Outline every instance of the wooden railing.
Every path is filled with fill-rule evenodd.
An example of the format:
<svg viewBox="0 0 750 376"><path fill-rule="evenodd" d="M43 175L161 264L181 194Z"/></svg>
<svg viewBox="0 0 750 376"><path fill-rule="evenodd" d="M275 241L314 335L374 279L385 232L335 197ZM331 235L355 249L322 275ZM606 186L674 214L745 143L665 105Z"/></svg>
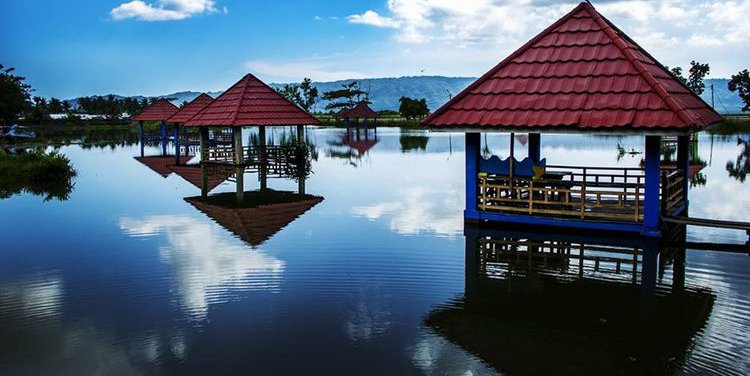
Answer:
<svg viewBox="0 0 750 376"><path fill-rule="evenodd" d="M620 246L557 241L544 241L510 238L479 238L479 257L481 264L487 267L487 263L506 263L509 270L519 268L527 269L531 267L537 269L563 272L565 274L582 276L586 274L604 277L626 278L635 283L638 278L639 266L642 262L642 249Z"/></svg>
<svg viewBox="0 0 750 376"><path fill-rule="evenodd" d="M684 181L685 177L684 172L680 169L668 169L662 171L662 179L661 183L662 191L662 213L667 214L672 214L673 210L678 207L683 203L685 198L684 193Z"/></svg>
<svg viewBox="0 0 750 376"><path fill-rule="evenodd" d="M539 179L479 174L479 210L519 213L531 215L544 215L567 218L639 222L643 221L644 177L643 169L636 168L580 167L572 166L547 166L545 177Z"/></svg>

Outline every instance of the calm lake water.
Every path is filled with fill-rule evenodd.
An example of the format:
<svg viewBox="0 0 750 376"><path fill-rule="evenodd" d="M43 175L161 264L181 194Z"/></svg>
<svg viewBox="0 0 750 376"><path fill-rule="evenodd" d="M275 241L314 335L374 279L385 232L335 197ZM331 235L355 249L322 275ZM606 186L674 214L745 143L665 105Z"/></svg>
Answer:
<svg viewBox="0 0 750 376"><path fill-rule="evenodd" d="M380 128L377 142L343 143L343 129L308 129L316 154L305 192L322 199L282 212L258 212L252 223L228 220L184 200L201 194L193 174L160 173L133 158L140 155L139 145L97 147L63 146L58 150L70 158L78 174L69 200L44 202L43 198L23 193L0 201L0 339L0 375L178 374L374 374L483 375L506 374L628 374L750 375L750 255L678 249L676 259L684 256L684 288L675 293L675 260L661 262L653 291L641 288L647 256L635 256L644 266L637 269L634 283L624 262L621 270L602 272L588 259L583 271L529 262L493 254L477 262L478 240L464 238L464 159L462 134L432 133ZM747 149L733 136L700 135L695 171L690 198L692 216L746 221L750 212L750 183L729 173L747 162ZM642 137L542 136L542 154L551 164L639 166L641 155L627 153L644 149ZM688 228L687 241L743 244L747 238L743 232ZM488 153L507 155L508 135L484 135ZM499 239L501 247L534 237L543 242L558 234L511 234ZM295 191L298 183L288 179L270 179L269 189ZM235 183L224 180L210 193L235 192ZM258 190L257 174L245 174L246 191ZM516 137L516 150L524 157L523 137ZM145 155L159 155L160 147L146 147ZM279 128L268 137L282 137Z"/></svg>

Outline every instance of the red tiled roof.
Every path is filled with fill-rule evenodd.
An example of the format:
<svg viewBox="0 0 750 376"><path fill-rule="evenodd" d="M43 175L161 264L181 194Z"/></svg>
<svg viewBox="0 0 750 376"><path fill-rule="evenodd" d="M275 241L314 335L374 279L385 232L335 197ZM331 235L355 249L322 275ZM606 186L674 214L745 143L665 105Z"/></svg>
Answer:
<svg viewBox="0 0 750 376"><path fill-rule="evenodd" d="M248 74L218 97L211 103L184 124L188 126L260 126L283 125L320 125L319 121L302 109L285 98L270 87L251 74Z"/></svg>
<svg viewBox="0 0 750 376"><path fill-rule="evenodd" d="M166 99L158 99L138 115L131 119L135 121L165 121L179 110L179 108Z"/></svg>
<svg viewBox="0 0 750 376"><path fill-rule="evenodd" d="M591 4L584 2L524 45L423 121L423 125L434 127L525 128L601 129L620 130L625 129L682 131L703 128L721 120L721 116L671 74L659 63L632 40L596 11Z"/></svg>
<svg viewBox="0 0 750 376"><path fill-rule="evenodd" d="M200 165L186 165L173 165L169 166L170 170L197 188L201 189L201 185L202 173ZM208 179L207 180L207 188L209 192L227 180L235 171L231 168L221 168L217 167L210 170L211 171L206 171Z"/></svg>
<svg viewBox="0 0 750 376"><path fill-rule="evenodd" d="M340 113L340 116L344 118L356 119L360 119L364 118L371 119L378 118L378 113L371 109L366 102L359 102L355 107L350 110L345 110Z"/></svg>
<svg viewBox="0 0 750 376"><path fill-rule="evenodd" d="M173 172L171 168L175 165L175 156L147 156L145 157L135 157L136 160L144 165L153 171L165 178ZM184 164L188 162L192 157L188 156L180 156L180 163Z"/></svg>
<svg viewBox="0 0 750 376"><path fill-rule="evenodd" d="M293 202L274 203L245 208L241 207L237 208L228 207L212 204L198 197L185 198L185 200L210 217L220 225L238 236L252 246L259 246L313 207L323 201L322 197L308 195ZM254 192L245 192L246 199L262 193ZM294 193L282 192L290 195Z"/></svg>
<svg viewBox="0 0 750 376"><path fill-rule="evenodd" d="M180 109L167 120L167 122L174 123L178 123L183 124L190 119L204 108L214 100L212 97L204 93L202 93L190 102Z"/></svg>

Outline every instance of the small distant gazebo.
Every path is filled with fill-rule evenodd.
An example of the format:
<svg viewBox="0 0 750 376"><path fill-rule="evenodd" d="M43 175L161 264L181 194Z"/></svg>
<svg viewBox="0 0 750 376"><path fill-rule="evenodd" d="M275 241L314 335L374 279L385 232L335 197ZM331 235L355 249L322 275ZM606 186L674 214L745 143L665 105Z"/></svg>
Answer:
<svg viewBox="0 0 750 376"><path fill-rule="evenodd" d="M242 200L244 196L244 168L251 163L257 163L259 167L259 178L262 190L266 189L268 154L274 147L266 145L266 127L275 126L297 126L297 137L300 142L304 142L304 125L320 125L317 119L251 74L247 74L192 117L184 123L186 127L196 127L200 129L201 163L227 163L236 167L237 199ZM232 132L232 148L210 148L209 128L230 128ZM242 127L258 127L258 145L245 148L243 144ZM256 155L261 157L253 159L250 155Z"/></svg>
<svg viewBox="0 0 750 376"><path fill-rule="evenodd" d="M179 111L179 108L173 104L167 99L162 98L155 101L139 114L132 118L133 121L137 121L140 126L140 133L141 147L143 148L144 139L157 139L161 140L163 154L166 154L166 140L168 139L166 128L167 119ZM161 133L157 136L149 136L144 134L144 121L157 121L161 122Z"/></svg>
<svg viewBox="0 0 750 376"><path fill-rule="evenodd" d="M202 93L181 108L166 120L167 123L174 123L174 135L175 157L176 164L179 164L179 158L176 157L180 154L180 146L183 145L186 147L186 154L188 148L191 144L186 134L181 142L179 132L180 125L184 125L189 120L214 100L213 98L205 93Z"/></svg>
<svg viewBox="0 0 750 376"><path fill-rule="evenodd" d="M354 121L353 126L359 129L360 121L361 119L363 127L367 130L370 125L376 130L377 124L378 113L370 108L366 101L361 101L352 108L350 109L345 109L340 112L338 116L344 120L348 129L352 125L351 121ZM371 120L372 124L369 123Z"/></svg>
<svg viewBox="0 0 750 376"><path fill-rule="evenodd" d="M622 31L605 18L589 3L583 2L509 56L422 122L433 130L460 130L466 133L466 220L470 222L483 221L637 233L648 236L660 236L661 216L674 216L686 213L689 183L689 135L720 121L721 116ZM554 165L541 157L541 134L546 132L589 134L637 134L645 136L645 167L569 166ZM504 159L494 156L486 160L481 157L480 132L528 133L528 157L520 161L515 159L511 142L510 156ZM677 168L663 170L660 161L663 136L677 136Z"/></svg>

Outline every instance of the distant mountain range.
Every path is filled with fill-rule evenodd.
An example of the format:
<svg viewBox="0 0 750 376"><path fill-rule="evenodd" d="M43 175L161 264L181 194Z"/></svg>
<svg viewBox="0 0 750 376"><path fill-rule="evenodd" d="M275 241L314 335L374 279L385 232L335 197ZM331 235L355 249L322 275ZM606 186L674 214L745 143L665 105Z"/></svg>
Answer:
<svg viewBox="0 0 750 376"><path fill-rule="evenodd" d="M372 108L376 110L398 110L400 97L404 96L418 99L425 98L431 111L435 110L466 87L477 78L469 77L418 76L413 77L383 78L348 80L314 83L320 93L341 88L341 85L353 81L359 82L361 88L369 92L369 97L372 102ZM730 92L727 87L728 79L718 78L705 80L706 89L701 98L711 105L711 85L714 89L714 106L719 113L728 114L741 113L742 102L736 92ZM189 102L201 93L199 92L185 91L159 96L159 98L172 98L174 103L178 104L184 101ZM320 101L314 110L323 111L326 101ZM214 97L218 96L222 92L209 92L208 94ZM77 98L69 101L75 106ZM272 87L278 87L284 84L271 84ZM134 98L140 99L144 96L134 96ZM122 96L114 95L118 98L125 98Z"/></svg>

